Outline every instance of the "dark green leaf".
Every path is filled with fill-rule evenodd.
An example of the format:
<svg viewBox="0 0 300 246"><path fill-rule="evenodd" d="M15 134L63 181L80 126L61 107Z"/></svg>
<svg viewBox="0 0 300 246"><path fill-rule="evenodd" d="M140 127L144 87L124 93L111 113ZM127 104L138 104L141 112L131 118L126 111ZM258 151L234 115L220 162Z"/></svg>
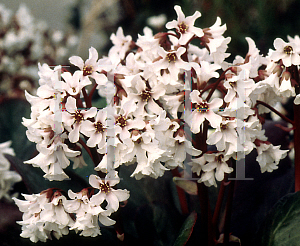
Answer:
<svg viewBox="0 0 300 246"><path fill-rule="evenodd" d="M15 150L16 156L22 160L26 160L31 158L35 150L35 143L30 142L27 138L26 133L27 128L22 125L22 117L29 118L30 116L30 104L23 99L8 99L1 102L0 107L0 142L4 142L10 140L13 142L11 147Z"/></svg>
<svg viewBox="0 0 300 246"><path fill-rule="evenodd" d="M295 193L287 195L280 200L279 201L267 216L257 236L257 245L268 246L274 246L299 245L300 239L299 229L300 219L300 192Z"/></svg>
<svg viewBox="0 0 300 246"><path fill-rule="evenodd" d="M186 244L191 235L195 224L197 219L197 214L196 212L192 212L185 221L183 225L180 230L180 233L176 240L174 244L174 246L182 246Z"/></svg>

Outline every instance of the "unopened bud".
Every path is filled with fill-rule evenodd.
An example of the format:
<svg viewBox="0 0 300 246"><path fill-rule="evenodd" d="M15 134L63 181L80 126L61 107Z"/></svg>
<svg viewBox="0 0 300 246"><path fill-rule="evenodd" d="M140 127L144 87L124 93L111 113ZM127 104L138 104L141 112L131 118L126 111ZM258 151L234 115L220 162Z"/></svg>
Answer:
<svg viewBox="0 0 300 246"><path fill-rule="evenodd" d="M184 129L181 128L179 129L175 132L174 137L175 137L179 135L180 137L184 137L185 135L185 133Z"/></svg>
<svg viewBox="0 0 300 246"><path fill-rule="evenodd" d="M123 89L122 89L118 91L118 96L122 101L123 97L127 97L127 94L125 90Z"/></svg>
<svg viewBox="0 0 300 246"><path fill-rule="evenodd" d="M290 72L286 71L282 73L282 78L286 80L290 80L291 76Z"/></svg>
<svg viewBox="0 0 300 246"><path fill-rule="evenodd" d="M275 67L272 72L273 74L277 74L278 78L280 76L282 72L284 67L280 65L279 65L275 66Z"/></svg>

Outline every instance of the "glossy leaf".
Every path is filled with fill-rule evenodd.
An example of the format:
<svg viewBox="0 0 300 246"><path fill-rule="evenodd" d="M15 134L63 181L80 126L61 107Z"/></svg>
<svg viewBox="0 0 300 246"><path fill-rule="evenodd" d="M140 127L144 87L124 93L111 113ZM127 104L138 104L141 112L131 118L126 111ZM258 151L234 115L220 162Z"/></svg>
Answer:
<svg viewBox="0 0 300 246"><path fill-rule="evenodd" d="M193 181L189 180L185 180L181 178L177 177L173 177L173 182L178 186L184 190L186 192L191 195L197 195L198 193L197 183Z"/></svg>
<svg viewBox="0 0 300 246"><path fill-rule="evenodd" d="M267 216L257 236L257 241L256 245L267 246L272 246L299 245L300 239L299 229L300 217L300 192L295 193L287 195L280 200L279 201Z"/></svg>
<svg viewBox="0 0 300 246"><path fill-rule="evenodd" d="M195 224L197 219L197 214L196 212L192 212L185 221L181 229L180 228L180 233L176 240L174 244L174 246L182 246L186 244L191 235Z"/></svg>
<svg viewBox="0 0 300 246"><path fill-rule="evenodd" d="M29 118L30 116L30 104L26 100L22 99L8 99L2 101L0 105L0 142L4 142L9 140L13 141L11 147L15 150L16 156L22 160L26 160L32 158L33 153L36 149L35 146L36 144L31 142L27 139L26 132L26 128L21 124L22 120L22 117Z"/></svg>

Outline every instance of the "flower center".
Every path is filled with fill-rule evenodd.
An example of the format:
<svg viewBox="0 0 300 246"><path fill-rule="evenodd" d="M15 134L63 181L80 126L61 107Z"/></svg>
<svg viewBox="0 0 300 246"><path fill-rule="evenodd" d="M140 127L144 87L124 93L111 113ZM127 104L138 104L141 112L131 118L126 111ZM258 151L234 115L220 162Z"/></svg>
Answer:
<svg viewBox="0 0 300 246"><path fill-rule="evenodd" d="M146 90L145 92L145 90L141 92L140 96L142 99L142 101L146 101L146 102L150 99L151 95L149 91Z"/></svg>
<svg viewBox="0 0 300 246"><path fill-rule="evenodd" d="M166 57L167 58L169 62L175 62L177 59L177 57L175 53L168 53Z"/></svg>
<svg viewBox="0 0 300 246"><path fill-rule="evenodd" d="M119 116L116 120L116 124L118 124L122 127L125 127L127 124L126 118L123 116Z"/></svg>
<svg viewBox="0 0 300 246"><path fill-rule="evenodd" d="M178 25L178 26L180 33L184 34L188 29L188 25L183 22Z"/></svg>
<svg viewBox="0 0 300 246"><path fill-rule="evenodd" d="M286 55L291 55L293 52L293 48L290 46L285 46L283 52L284 50L284 53L288 54Z"/></svg>
<svg viewBox="0 0 300 246"><path fill-rule="evenodd" d="M204 102L196 105L196 110L199 112L205 113L205 112L209 111L209 108L207 103Z"/></svg>
<svg viewBox="0 0 300 246"><path fill-rule="evenodd" d="M83 72L83 76L91 75L93 72L93 67L89 65L85 66L84 65Z"/></svg>
<svg viewBox="0 0 300 246"><path fill-rule="evenodd" d="M228 128L227 124L225 124L221 123L220 126L221 130L226 130Z"/></svg>
<svg viewBox="0 0 300 246"><path fill-rule="evenodd" d="M108 193L111 191L110 185L106 183L102 183L101 182L100 187L101 192L103 192L107 194Z"/></svg>
<svg viewBox="0 0 300 246"><path fill-rule="evenodd" d="M79 123L83 121L84 117L82 114L82 112L81 114L79 110L77 110L74 115L75 121L75 123Z"/></svg>
<svg viewBox="0 0 300 246"><path fill-rule="evenodd" d="M224 156L222 155L223 154L219 155L215 157L215 161L219 163L222 163L223 161Z"/></svg>
<svg viewBox="0 0 300 246"><path fill-rule="evenodd" d="M98 122L94 124L95 130L96 128L96 133L99 133L104 132L104 128L102 123L100 122Z"/></svg>

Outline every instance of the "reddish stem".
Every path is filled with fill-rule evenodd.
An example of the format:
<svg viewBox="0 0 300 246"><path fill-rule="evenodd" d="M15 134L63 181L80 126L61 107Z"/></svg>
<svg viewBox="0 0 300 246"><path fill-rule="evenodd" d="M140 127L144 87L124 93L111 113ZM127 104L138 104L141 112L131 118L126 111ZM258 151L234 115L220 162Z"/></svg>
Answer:
<svg viewBox="0 0 300 246"><path fill-rule="evenodd" d="M221 183L217 200L216 205L214 212L212 221L213 233L217 233L217 225L221 210L224 197L225 193L226 184L228 180L228 174L225 173L223 181Z"/></svg>
<svg viewBox="0 0 300 246"><path fill-rule="evenodd" d="M268 104L262 101L258 100L257 100L255 105L254 108L258 106L257 105L261 104L262 105L268 108L273 112L277 114L279 116L284 120L287 122L292 123L290 124L294 124L294 122L278 111L274 108Z"/></svg>
<svg viewBox="0 0 300 246"><path fill-rule="evenodd" d="M295 157L294 161L295 169L295 192L300 191L300 105L295 105L294 103L294 124L293 122L294 130L294 147Z"/></svg>
<svg viewBox="0 0 300 246"><path fill-rule="evenodd" d="M185 192L184 190L176 185L176 187L180 203L182 214L185 215L189 214L189 211L187 202ZM173 177L181 177L180 172L179 174L178 168L176 168L172 170L172 173Z"/></svg>
<svg viewBox="0 0 300 246"><path fill-rule="evenodd" d="M215 82L213 87L210 91L207 97L206 98L207 103L210 99L213 93L217 88L220 82L225 79L225 74L228 70L232 69L230 68L232 67L228 68L224 71L216 82Z"/></svg>

